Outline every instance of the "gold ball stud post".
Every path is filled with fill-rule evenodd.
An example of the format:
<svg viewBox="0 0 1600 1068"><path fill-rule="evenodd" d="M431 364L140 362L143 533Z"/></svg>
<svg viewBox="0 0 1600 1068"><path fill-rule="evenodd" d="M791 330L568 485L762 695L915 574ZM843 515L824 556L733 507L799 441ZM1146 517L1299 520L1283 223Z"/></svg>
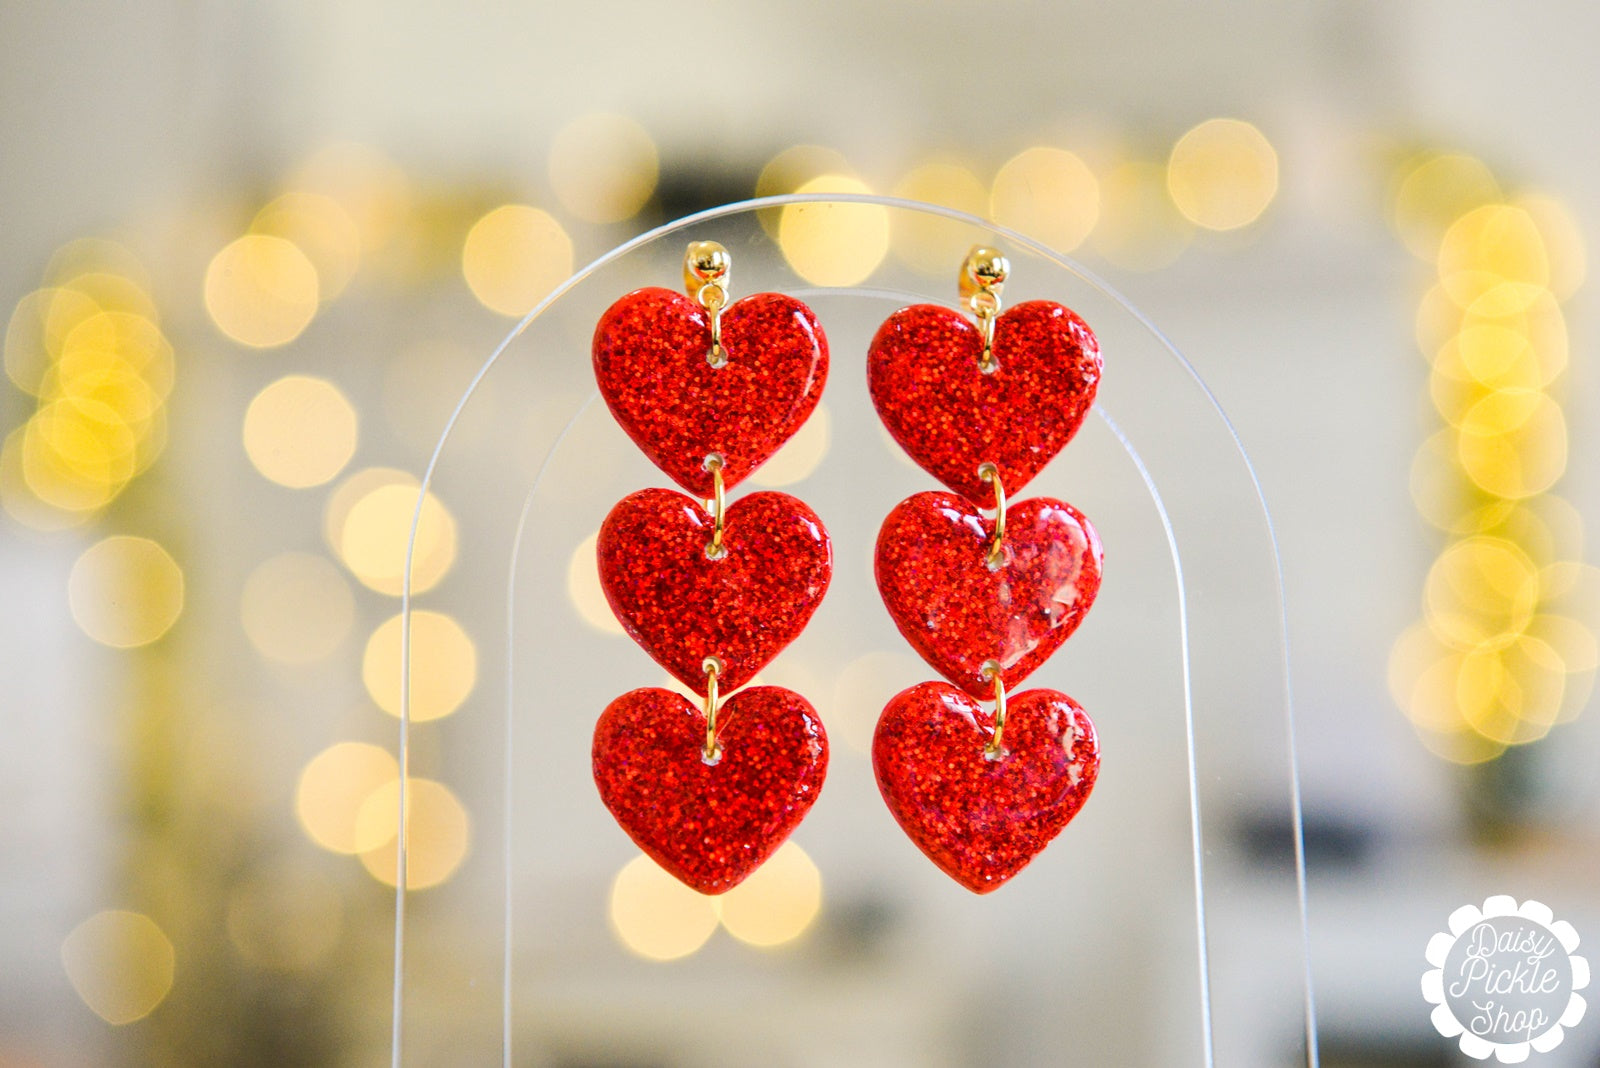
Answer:
<svg viewBox="0 0 1600 1068"><path fill-rule="evenodd" d="M1008 258L998 250L983 246L974 246L969 252L963 264L959 278L960 297L969 302L976 295L982 293L992 293L997 296L1009 276L1010 266Z"/></svg>
<svg viewBox="0 0 1600 1068"><path fill-rule="evenodd" d="M725 290L731 267L731 255L725 247L715 241L698 241L688 244L684 260L684 280L689 296L699 299L702 289L709 285L715 285Z"/></svg>

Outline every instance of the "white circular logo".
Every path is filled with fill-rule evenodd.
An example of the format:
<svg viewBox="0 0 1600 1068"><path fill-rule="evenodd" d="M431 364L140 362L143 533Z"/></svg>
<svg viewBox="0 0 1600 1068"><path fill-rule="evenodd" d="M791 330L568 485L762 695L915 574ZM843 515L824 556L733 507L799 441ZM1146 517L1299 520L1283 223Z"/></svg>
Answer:
<svg viewBox="0 0 1600 1068"><path fill-rule="evenodd" d="M1552 909L1532 899L1519 906L1511 896L1488 897L1481 908L1467 904L1450 915L1448 930L1434 935L1427 945L1426 960L1433 967L1421 977L1422 996L1436 1006L1430 1019L1444 1037L1458 1037L1461 1053L1482 1061L1492 1055L1503 1063L1524 1063L1533 1051L1549 1052L1562 1042L1565 1030L1580 1022L1588 1006L1578 991L1589 986L1590 972L1586 959L1576 953L1580 938L1570 923L1555 920Z"/></svg>

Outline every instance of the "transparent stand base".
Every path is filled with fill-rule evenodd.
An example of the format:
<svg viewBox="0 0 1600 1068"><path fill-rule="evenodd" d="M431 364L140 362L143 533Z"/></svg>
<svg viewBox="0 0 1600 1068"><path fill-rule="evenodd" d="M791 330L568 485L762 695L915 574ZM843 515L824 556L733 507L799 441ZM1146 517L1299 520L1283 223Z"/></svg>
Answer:
<svg viewBox="0 0 1600 1068"><path fill-rule="evenodd" d="M1276 549L1249 465L1221 412L1187 363L1128 302L1069 261L1013 233L945 209L884 198L781 197L726 206L653 231L599 259L541 304L486 362L436 451L427 484L458 516L463 559L448 591L407 600L408 609L443 607L460 619L480 649L479 685L469 708L441 724L402 724L410 764L446 781L473 813L473 852L450 883L397 900L395 1063L925 1065L993 1064L1137 1065L1313 1063L1304 949L1303 884ZM696 953L665 963L626 950L607 919L614 877L638 852L601 806L588 767L595 717L620 692L665 683L665 673L624 636L595 626L586 544L611 506L632 490L669 484L634 448L594 395L588 340L603 309L640 285L678 286L687 241L720 240L734 255L733 297L774 289L806 300L826 327L833 361L823 406L827 448L804 479L783 487L816 509L835 540L835 581L807 631L761 675L807 696L828 724L833 754L826 789L795 837L822 875L822 909L798 939L758 949L718 929ZM1082 813L1028 869L992 896L973 896L935 869L900 832L879 798L867 751L876 715L889 695L936 675L905 646L877 597L870 560L879 522L900 499L937 484L907 461L879 427L865 388L864 352L879 323L898 306L956 302L955 272L972 244L996 245L1012 258L1006 305L1041 297L1069 304L1098 332L1107 368L1095 413L1065 451L1021 495L1068 499L1094 521L1106 546L1105 585L1082 629L1025 684L1071 693L1093 716L1104 746L1100 783ZM781 208L794 222L846 235L883 224L930 278L889 257L861 285L818 287L797 274L767 227Z"/></svg>

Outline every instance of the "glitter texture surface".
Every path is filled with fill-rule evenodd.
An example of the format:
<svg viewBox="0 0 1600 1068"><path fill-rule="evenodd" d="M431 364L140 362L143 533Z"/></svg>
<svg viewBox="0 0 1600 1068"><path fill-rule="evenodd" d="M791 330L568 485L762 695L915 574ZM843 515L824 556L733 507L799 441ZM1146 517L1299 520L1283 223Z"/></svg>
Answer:
<svg viewBox="0 0 1600 1068"><path fill-rule="evenodd" d="M718 710L718 740L723 752L714 765L703 760L705 714L681 695L658 687L634 690L614 700L600 716L593 742L593 774L603 802L631 839L667 871L700 893L719 894L740 883L781 845L813 805L826 775L828 756L826 733L814 709L799 695L777 687L759 686L734 694Z"/></svg>
<svg viewBox="0 0 1600 1068"><path fill-rule="evenodd" d="M1073 437L1093 403L1103 368L1098 343L1090 328L1072 310L1051 301L1029 301L1003 312L996 321L994 348L998 369L987 375L979 367L982 344L977 328L961 312L935 305L915 305L891 314L872 340L868 358L869 391L883 423L909 456L946 486L986 507L994 507L993 488L976 474L980 463L995 463L1008 494L1017 494Z"/></svg>
<svg viewBox="0 0 1600 1068"><path fill-rule="evenodd" d="M725 556L714 560L706 557L714 522L698 501L668 489L637 491L616 504L602 524L596 544L602 588L615 615L635 641L674 676L701 694L706 690L703 658L716 655L724 663L719 685L728 692L743 684L799 635L824 596L832 574L831 540L817 515L799 499L778 492L759 492L733 502L726 511Z"/></svg>
<svg viewBox="0 0 1600 1068"><path fill-rule="evenodd" d="M876 578L883 601L903 636L931 666L970 694L987 700L993 686L980 672L986 660L998 660L1008 688L1017 685L1048 658L1077 628L1098 595L1102 574L1102 548L1092 524L1071 505L1048 498L1033 498L1009 504L1001 566L991 571L987 562L995 524L964 496L932 490L908 498L891 511L880 529L875 556Z"/></svg>
<svg viewBox="0 0 1600 1068"><path fill-rule="evenodd" d="M619 299L599 319L593 341L593 359L598 386L616 420L652 462L686 490L708 498L712 492L712 476L703 465L708 453L724 457L724 485L731 488L764 462L803 424L820 399L828 369L828 347L822 328L807 305L780 293L758 293L734 302L722 313L722 338L729 362L716 369L706 360L711 338L708 313L691 299L665 288L640 289Z"/></svg>
<svg viewBox="0 0 1600 1068"><path fill-rule="evenodd" d="M1003 756L991 762L983 752L992 734L992 713L946 683L927 681L892 698L879 719L873 743L873 764L883 797L901 828L938 867L975 893L991 892L1027 865L1077 814L1094 786L1099 766L1099 744L1090 717L1070 698L1053 690L1033 690L1012 696L1002 737Z"/></svg>

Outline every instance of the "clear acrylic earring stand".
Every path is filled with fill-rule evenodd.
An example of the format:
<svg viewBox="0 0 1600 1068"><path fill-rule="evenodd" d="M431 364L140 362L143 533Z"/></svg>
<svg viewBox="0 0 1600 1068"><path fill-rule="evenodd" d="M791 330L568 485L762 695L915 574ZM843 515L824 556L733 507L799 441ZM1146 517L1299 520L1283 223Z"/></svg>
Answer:
<svg viewBox="0 0 1600 1068"><path fill-rule="evenodd" d="M1187 362L1130 303L1071 261L1015 233L946 208L885 198L821 194L729 204L653 230L601 257L556 289L486 360L437 445L424 482L458 517L459 558L450 582L404 606L451 611L477 643L479 684L465 709L439 724L402 721L401 745L412 772L450 785L472 816L470 855L446 884L396 896L393 1062L397 1064L618 1065L1315 1064L1305 956L1303 871L1281 591L1274 538L1251 468L1224 415ZM808 501L835 540L834 585L806 632L761 675L810 698L828 726L833 754L826 789L795 837L822 875L822 907L806 931L788 944L758 949L717 929L697 952L667 963L640 958L623 946L607 919L613 878L638 852L602 808L589 772L592 723L609 700L634 687L665 684L665 673L623 635L596 627L588 540L611 505L636 488L670 485L615 425L594 392L588 345L596 318L618 296L646 284L679 289L686 242L718 240L733 253L732 298L777 289L810 303L827 331L833 362L823 402L827 449L803 481L780 487ZM1096 523L1105 545L1105 585L1081 630L1026 683L1071 693L1094 717L1104 746L1100 784L1080 815L1030 867L997 893L977 898L937 871L900 832L879 799L866 749L883 699L936 673L909 652L877 598L870 558L879 522L901 498L938 485L903 457L880 429L866 392L864 354L878 324L905 303L957 304L956 271L972 244L997 246L1012 259L1005 304L1046 298L1069 304L1098 332L1106 368L1095 411L1063 453L1019 495L1068 499ZM793 239L808 227L840 241L840 263L887 232L894 248L862 283L821 287L794 271L776 235L785 210ZM406 692L430 682L419 665Z"/></svg>

